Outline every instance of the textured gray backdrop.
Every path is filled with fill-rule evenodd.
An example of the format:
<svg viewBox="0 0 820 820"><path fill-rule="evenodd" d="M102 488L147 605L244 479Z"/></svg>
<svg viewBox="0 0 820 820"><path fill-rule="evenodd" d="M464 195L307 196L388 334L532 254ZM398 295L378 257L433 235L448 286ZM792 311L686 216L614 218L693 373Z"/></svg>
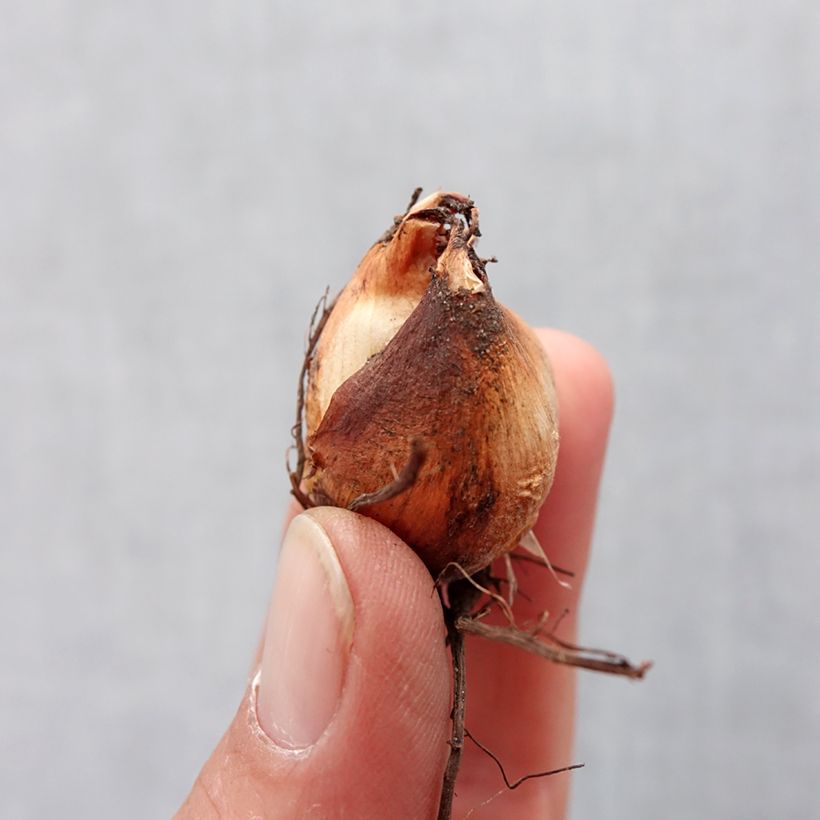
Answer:
<svg viewBox="0 0 820 820"><path fill-rule="evenodd" d="M164 817L171 813L238 704L272 580L286 487L283 462L306 320L325 284L338 288L416 184L468 191L482 207L483 251L502 260L492 271L497 295L533 322L554 324L590 338L608 356L618 385L618 407L585 606L583 638L658 662L645 684L584 676L577 756L589 767L575 778L574 818L806 818L820 815L820 621L817 602L820 487L820 11L816 0L442 3L84 2L0 2L0 756L0 815L11 818Z"/></svg>

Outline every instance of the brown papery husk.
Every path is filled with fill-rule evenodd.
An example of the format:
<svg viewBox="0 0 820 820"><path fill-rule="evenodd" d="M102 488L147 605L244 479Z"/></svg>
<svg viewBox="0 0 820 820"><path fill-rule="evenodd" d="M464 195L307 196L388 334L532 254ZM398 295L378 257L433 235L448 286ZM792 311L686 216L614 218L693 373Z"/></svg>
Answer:
<svg viewBox="0 0 820 820"><path fill-rule="evenodd" d="M524 533L531 528L552 482L557 454L557 416L550 371L543 350L527 326L493 299L481 261L455 231L418 305L380 354L374 356L338 387L307 446L311 468L306 484L312 497L341 506L389 484L409 457L411 440L421 438L427 449L426 459L412 485L393 499L361 508L361 512L383 523L412 546L435 576L454 562L471 574L515 547ZM465 284L464 267L475 277Z"/></svg>
<svg viewBox="0 0 820 820"><path fill-rule="evenodd" d="M474 202L461 194L438 192L414 204L365 254L349 283L339 295L333 310L329 314L310 367L305 408L305 421L308 435L316 431L336 389L372 356L380 353L417 306L430 284L431 273L447 243L447 225L474 212Z"/></svg>

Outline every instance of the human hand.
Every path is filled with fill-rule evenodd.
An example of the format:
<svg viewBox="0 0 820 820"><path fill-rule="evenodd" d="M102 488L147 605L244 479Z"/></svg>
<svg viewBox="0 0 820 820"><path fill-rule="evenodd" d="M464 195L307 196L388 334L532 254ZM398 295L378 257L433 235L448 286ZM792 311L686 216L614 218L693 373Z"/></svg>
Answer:
<svg viewBox="0 0 820 820"><path fill-rule="evenodd" d="M256 674L231 725L205 765L177 816L181 820L219 818L427 818L436 816L450 734L451 664L444 640L445 626L431 577L418 557L390 531L372 520L341 509L318 508L294 517L286 534ZM571 591L563 588L546 572L534 569L518 579L529 600L519 595L515 610L519 621L569 609L570 613L561 623L561 637L575 640L577 606L591 538L597 493L612 410L612 386L602 357L585 343L563 332L548 330L539 332L553 364L560 411L561 444L555 482L534 530L551 561L576 572ZM467 640L467 729L500 759L511 778L571 764L575 708L575 671L495 643ZM469 743L464 752L453 817L562 818L566 813L570 776L565 774L529 781L513 792L505 789L494 761Z"/></svg>

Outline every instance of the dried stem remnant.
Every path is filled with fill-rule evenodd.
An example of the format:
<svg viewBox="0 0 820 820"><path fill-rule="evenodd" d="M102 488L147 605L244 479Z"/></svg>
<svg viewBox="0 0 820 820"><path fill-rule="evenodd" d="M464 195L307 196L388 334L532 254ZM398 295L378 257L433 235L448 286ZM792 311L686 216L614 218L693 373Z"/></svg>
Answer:
<svg viewBox="0 0 820 820"><path fill-rule="evenodd" d="M609 673L635 679L642 679L651 666L648 661L634 666L624 655L607 651L591 649L573 645L560 640L551 634L543 637L515 626L500 626L487 624L473 617L461 616L456 621L455 626L459 632L510 645L559 664Z"/></svg>
<svg viewBox="0 0 820 820"><path fill-rule="evenodd" d="M447 602L444 609L449 644L453 660L453 688L452 725L449 755L443 778L438 820L449 820L452 812L452 804L455 794L455 784L460 766L465 734L466 681L466 668L464 638L463 632L456 627L457 621L471 612L482 593L484 577L475 580L469 579L450 582L447 586Z"/></svg>

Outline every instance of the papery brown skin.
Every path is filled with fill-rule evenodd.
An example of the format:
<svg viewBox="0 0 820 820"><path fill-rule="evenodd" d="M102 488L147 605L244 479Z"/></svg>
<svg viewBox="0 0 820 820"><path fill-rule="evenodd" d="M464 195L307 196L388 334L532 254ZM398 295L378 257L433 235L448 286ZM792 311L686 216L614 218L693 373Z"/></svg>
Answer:
<svg viewBox="0 0 820 820"><path fill-rule="evenodd" d="M450 206L464 214L473 202L459 195L437 193L413 209L389 238L371 248L336 305L317 347L306 403L309 467L304 486L315 501L341 506L391 483L409 458L412 439L424 440L427 457L413 485L393 499L359 509L393 530L415 549L435 577L454 562L471 574L514 547L533 524L553 479L558 447L557 412L551 370L539 342L523 321L494 300L482 264L463 235L462 223ZM368 317L378 317L374 334L369 328Z"/></svg>
<svg viewBox="0 0 820 820"><path fill-rule="evenodd" d="M417 306L430 283L431 273L447 241L441 226L461 213L469 213L473 201L461 195L437 193L418 202L398 225L373 245L360 263L351 281L340 294L329 317L312 362L305 411L308 434L316 430L336 389L371 357L381 351Z"/></svg>

